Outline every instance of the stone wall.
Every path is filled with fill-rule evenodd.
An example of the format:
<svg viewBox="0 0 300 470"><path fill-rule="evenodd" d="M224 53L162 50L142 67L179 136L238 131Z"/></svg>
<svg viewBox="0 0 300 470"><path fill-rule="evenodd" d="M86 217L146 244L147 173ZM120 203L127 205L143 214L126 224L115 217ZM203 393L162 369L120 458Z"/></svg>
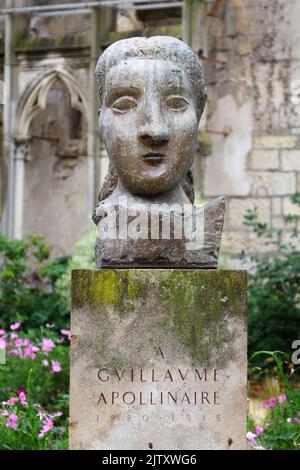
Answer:
<svg viewBox="0 0 300 470"><path fill-rule="evenodd" d="M298 27L300 16L300 4L298 0L216 0L209 5L208 28L208 47L203 61L209 94L206 129L212 140L212 153L208 156L202 156L195 166L196 189L207 199L224 194L228 200L226 215L223 252L233 255L243 249L249 253L274 249L258 240L243 224L243 216L247 209L258 208L260 220L269 223L274 229L282 227L282 215L294 209L290 202L290 196L300 189L300 107L295 96L295 87L300 79L300 31ZM91 19L87 14L49 17L29 16L26 37L19 41L17 49L19 99L37 76L51 67L62 66L72 71L74 77L86 93L88 100L91 32ZM167 17L123 11L116 16L115 31L104 38L104 46L117 39L135 34L169 34L181 37L180 18L175 8L173 17ZM29 188L34 186L33 175L43 160L33 155L32 161L26 163L25 212L30 209L34 214L36 202L31 198ZM75 175L60 181L60 187L64 198L68 198L69 185L77 185L77 181L87 181L88 188L92 183L86 180L86 162L73 167ZM81 217L76 208L79 200L70 198L68 206L60 205L65 226L65 232L81 233L66 221L71 213L81 222ZM103 147L99 152L97 188L104 177L108 163ZM33 218L26 215L25 232L35 231L46 225L41 220L37 226ZM65 252L65 244L60 237L56 239L51 235L48 240L55 245L55 252ZM49 151L49 144L44 139L33 147L34 151L46 155ZM47 219L57 223L55 205L47 214ZM28 0L14 4L42 4L40 0ZM285 237L289 239L293 226L289 225ZM5 183L2 164L2 192ZM68 242L68 249L72 251L74 242ZM54 178L54 158L50 178ZM67 110L64 115L65 120L69 120ZM34 197L39 199L38 188ZM37 119L35 126L41 125ZM85 122L89 116L83 116Z"/></svg>
<svg viewBox="0 0 300 470"><path fill-rule="evenodd" d="M3 137L3 108L4 88L2 83L4 78L3 76L4 70L4 21L0 21L0 82L1 80L0 88L1 86L0 93L0 221L1 219L1 215L3 206L4 190L4 179L3 172L4 174L3 163L3 149L2 145ZM0 0L0 8L4 8L4 0Z"/></svg>
<svg viewBox="0 0 300 470"><path fill-rule="evenodd" d="M82 238L84 230L91 221L91 210L95 207L97 194L108 168L108 158L98 135L96 110L99 106L96 87L93 81L96 62L102 50L113 41L149 30L164 21L172 27L180 22L180 15L172 19L137 16L133 11L121 10L115 15L107 10L99 15L93 13L46 16L36 14L22 15L22 31L14 27L10 43L12 68L10 78L11 135L4 158L0 153L0 179L1 183L0 210L0 230L12 237L23 237L31 233L37 233L43 236L45 241L53 246L53 255L72 254L75 242ZM54 0L48 3L41 0L21 0L13 2L7 0L2 7L17 7L61 3ZM75 135L78 115L82 124L79 135ZM4 43L0 43L2 55ZM24 144L27 150L23 151Z"/></svg>
<svg viewBox="0 0 300 470"><path fill-rule="evenodd" d="M56 81L48 93L46 109L38 112L31 124L31 146L30 157L25 166L24 211L24 236L34 233L43 235L46 242L53 246L53 255L72 255L74 243L82 237L88 222L87 217L87 189L86 126L85 117L71 107L68 91L61 81Z"/></svg>
<svg viewBox="0 0 300 470"><path fill-rule="evenodd" d="M228 199L225 237L223 247L226 252L233 254L244 248L249 253L260 251L272 250L271 246L267 247L263 240L258 241L243 225L243 216L247 210L257 207L260 221L266 222L274 229L283 227L282 215L296 210L290 201L290 196L300 189L300 107L295 98L295 85L300 78L300 58L299 54L300 34L298 26L300 17L300 3L295 0L226 0L215 3L215 8L209 18L208 56L211 60L205 65L209 89L208 118L208 130L228 133L228 136L212 134L213 148L212 154L206 158L204 197L213 197L221 193L226 195ZM289 238L293 227L290 225L284 237Z"/></svg>

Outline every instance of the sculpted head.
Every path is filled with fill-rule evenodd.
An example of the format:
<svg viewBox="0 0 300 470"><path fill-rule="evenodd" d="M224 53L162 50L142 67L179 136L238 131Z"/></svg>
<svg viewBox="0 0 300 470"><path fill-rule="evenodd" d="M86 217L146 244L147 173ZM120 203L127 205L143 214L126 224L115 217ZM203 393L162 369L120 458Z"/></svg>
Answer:
<svg viewBox="0 0 300 470"><path fill-rule="evenodd" d="M118 41L107 48L98 61L96 73L101 102L99 121L100 132L110 159L122 183L131 193L144 196L151 196L167 191L182 182L192 164L196 150L198 125L206 102L206 91L201 68L193 51L177 38L165 36L147 38L134 38Z"/></svg>

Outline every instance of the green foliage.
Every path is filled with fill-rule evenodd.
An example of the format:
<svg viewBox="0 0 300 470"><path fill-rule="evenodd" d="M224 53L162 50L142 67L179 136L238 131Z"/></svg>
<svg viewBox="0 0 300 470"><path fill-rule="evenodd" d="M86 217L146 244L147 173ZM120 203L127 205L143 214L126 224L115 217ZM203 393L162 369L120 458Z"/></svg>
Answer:
<svg viewBox="0 0 300 470"><path fill-rule="evenodd" d="M62 257L50 261L51 249L39 236L30 236L23 240L9 240L0 234L0 332L1 349L5 343L6 363L0 365L0 414L0 450L51 449L68 449L69 377L69 349L66 337L67 332L62 329L63 337L57 332L68 324L70 305L70 290L71 270L78 268L91 268L95 266L93 249L95 240L95 227L91 224L83 239L76 244L73 258ZM21 388L26 388L27 405L22 405L19 400L13 405L6 404L11 398L15 399ZM50 418L54 425L42 436L40 435L44 420ZM9 416L17 415L17 428L7 426ZM43 347L43 337L54 344L53 350L45 351ZM14 331L9 326L16 321L21 322L23 331L19 331L18 326L14 325ZM59 371L53 371L54 364L59 364ZM58 411L63 416L57 416Z"/></svg>
<svg viewBox="0 0 300 470"><path fill-rule="evenodd" d="M253 267L248 276L248 286L249 350L250 354L263 349L290 352L292 341L300 337L300 253L297 243L299 244L299 233L297 229L297 223L300 219L298 215L286 215L282 218L286 228L282 230L272 230L264 223L259 222L257 212L248 211L245 217L245 224L256 233L257 237L265 241L266 246L272 245L272 254L258 254L250 257ZM291 222L295 223L291 234L290 241L283 243L283 234ZM300 194L295 194L291 200L296 204L300 204ZM246 262L250 260L243 251L239 257ZM257 364L262 366L263 360L257 357Z"/></svg>
<svg viewBox="0 0 300 470"><path fill-rule="evenodd" d="M275 403L268 410L267 416L263 425L263 431L256 439L256 443L266 449L277 450L300 450L300 389L299 382L296 375L297 371L294 371L292 367L288 369L292 371L292 376L285 373L285 370L283 357L285 356L278 352L260 351L253 355L253 359L259 356L267 356L272 358L276 365L278 379L279 379L283 401L279 402L278 397L272 397ZM248 423L248 429L255 432L254 419L250 417Z"/></svg>
<svg viewBox="0 0 300 470"><path fill-rule="evenodd" d="M6 363L0 365L0 402L6 399L7 390L12 390L16 391L21 387L25 387L29 372L32 371L32 383L31 392L32 400L46 407L51 406L56 406L59 397L68 390L69 384L69 346L66 344L68 340L64 337L63 343L55 346L54 350L47 354L40 350L35 354L35 358L31 359L31 357L21 358L14 354L7 353L7 359ZM26 336L21 332L17 337L29 340L31 344L40 348L42 342L42 338L50 339L54 344L57 342L58 336L56 332L52 330L43 328L33 329L28 330ZM47 368L41 364L43 359L50 361L59 361L62 371L58 374L47 374ZM69 410L65 409L63 411L67 414Z"/></svg>
<svg viewBox="0 0 300 470"><path fill-rule="evenodd" d="M51 432L40 437L39 436L41 429L41 420L39 417L38 412L42 413L38 406L30 400L30 394L27 395L28 402L28 406L14 406L10 411L17 413L18 419L18 429L11 429L6 427L6 419L0 416L0 450L68 450L68 441L66 424L61 419L53 418L55 421L55 425L51 430Z"/></svg>
<svg viewBox="0 0 300 470"><path fill-rule="evenodd" d="M87 227L85 232L84 237L75 244L74 253L68 264L67 268L61 277L56 282L55 286L58 292L66 310L70 310L70 302L71 280L71 271L74 269L94 269L95 267L94 247L96 235L95 232L95 225L91 222L89 226Z"/></svg>
<svg viewBox="0 0 300 470"><path fill-rule="evenodd" d="M68 312L55 284L65 271L68 264L68 257L62 257L50 262L51 249L48 245L42 242L42 237L35 235L28 236L25 240L10 240L0 234L0 302L1 322L2 328L18 318L29 327L34 327L55 321L58 326L65 326Z"/></svg>
<svg viewBox="0 0 300 470"><path fill-rule="evenodd" d="M53 329L42 327L38 329L31 329L25 333L19 329L5 333L2 329L0 337L6 342L6 363L0 365L0 450L26 450L30 449L39 450L54 449L59 450L68 449L68 419L69 357L68 330L63 330L63 337ZM16 420L16 427L9 425L9 420L12 415ZM25 403L21 401L20 391L26 397ZM48 427L44 428L46 422ZM16 401L11 403L11 399Z"/></svg>
<svg viewBox="0 0 300 470"><path fill-rule="evenodd" d="M47 374L46 369L41 363L41 358L23 361L16 357L9 358L6 365L1 365L0 382L0 401L5 401L7 390L17 390L26 384L28 374L31 369L34 377L34 389L32 389L32 399L43 406L53 406L62 392L68 389L69 378L68 377L69 360L68 351L65 347L58 347L52 358L61 362L63 373L50 375ZM51 394L48 393L51 389Z"/></svg>

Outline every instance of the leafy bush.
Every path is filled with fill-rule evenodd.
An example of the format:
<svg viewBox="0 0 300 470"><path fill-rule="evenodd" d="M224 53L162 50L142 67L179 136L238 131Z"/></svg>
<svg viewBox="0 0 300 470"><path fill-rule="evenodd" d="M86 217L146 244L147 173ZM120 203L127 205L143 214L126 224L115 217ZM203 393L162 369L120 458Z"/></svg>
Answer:
<svg viewBox="0 0 300 470"><path fill-rule="evenodd" d="M70 303L71 281L71 271L74 269L91 269L95 268L95 259L94 254L95 236L96 238L95 229L95 225L91 222L86 229L85 233L83 238L76 243L74 249L74 254L69 261L67 268L64 273L57 281L55 285L57 291L60 295L62 301L66 310L70 310Z"/></svg>
<svg viewBox="0 0 300 470"><path fill-rule="evenodd" d="M299 231L295 227L291 234L290 242L285 243L281 242L284 229L272 230L264 223L258 222L257 212L248 211L245 217L245 224L253 230L259 238L264 238L266 244L272 244L274 254L257 254L250 257L254 267L248 274L248 309L249 353L252 354L256 351L262 350L278 350L290 353L292 341L300 337L300 253L298 245L299 241ZM284 215L283 220L286 227L293 222L296 227L300 217L296 215ZM295 194L291 200L296 204L300 204L300 194ZM239 257L245 261L250 260L243 251ZM257 364L262 365L261 357Z"/></svg>
<svg viewBox="0 0 300 470"><path fill-rule="evenodd" d="M68 264L68 257L63 257L50 261L51 248L42 241L42 237L35 235L29 236L24 240L10 240L0 234L0 316L2 325L7 326L12 321L19 319L29 327L36 327L46 323L56 322L58 326L62 327L66 324L68 311L62 301L60 293L56 289L55 284L65 271Z"/></svg>

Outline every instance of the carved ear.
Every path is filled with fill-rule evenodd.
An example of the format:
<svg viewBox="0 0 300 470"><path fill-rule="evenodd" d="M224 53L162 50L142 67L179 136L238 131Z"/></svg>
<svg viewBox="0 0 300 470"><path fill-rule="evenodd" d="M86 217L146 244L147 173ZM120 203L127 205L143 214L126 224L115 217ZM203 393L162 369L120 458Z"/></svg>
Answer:
<svg viewBox="0 0 300 470"><path fill-rule="evenodd" d="M181 182L181 185L188 198L192 204L194 203L194 199L195 195L194 190L194 180L193 175L191 170L189 170L184 177Z"/></svg>

